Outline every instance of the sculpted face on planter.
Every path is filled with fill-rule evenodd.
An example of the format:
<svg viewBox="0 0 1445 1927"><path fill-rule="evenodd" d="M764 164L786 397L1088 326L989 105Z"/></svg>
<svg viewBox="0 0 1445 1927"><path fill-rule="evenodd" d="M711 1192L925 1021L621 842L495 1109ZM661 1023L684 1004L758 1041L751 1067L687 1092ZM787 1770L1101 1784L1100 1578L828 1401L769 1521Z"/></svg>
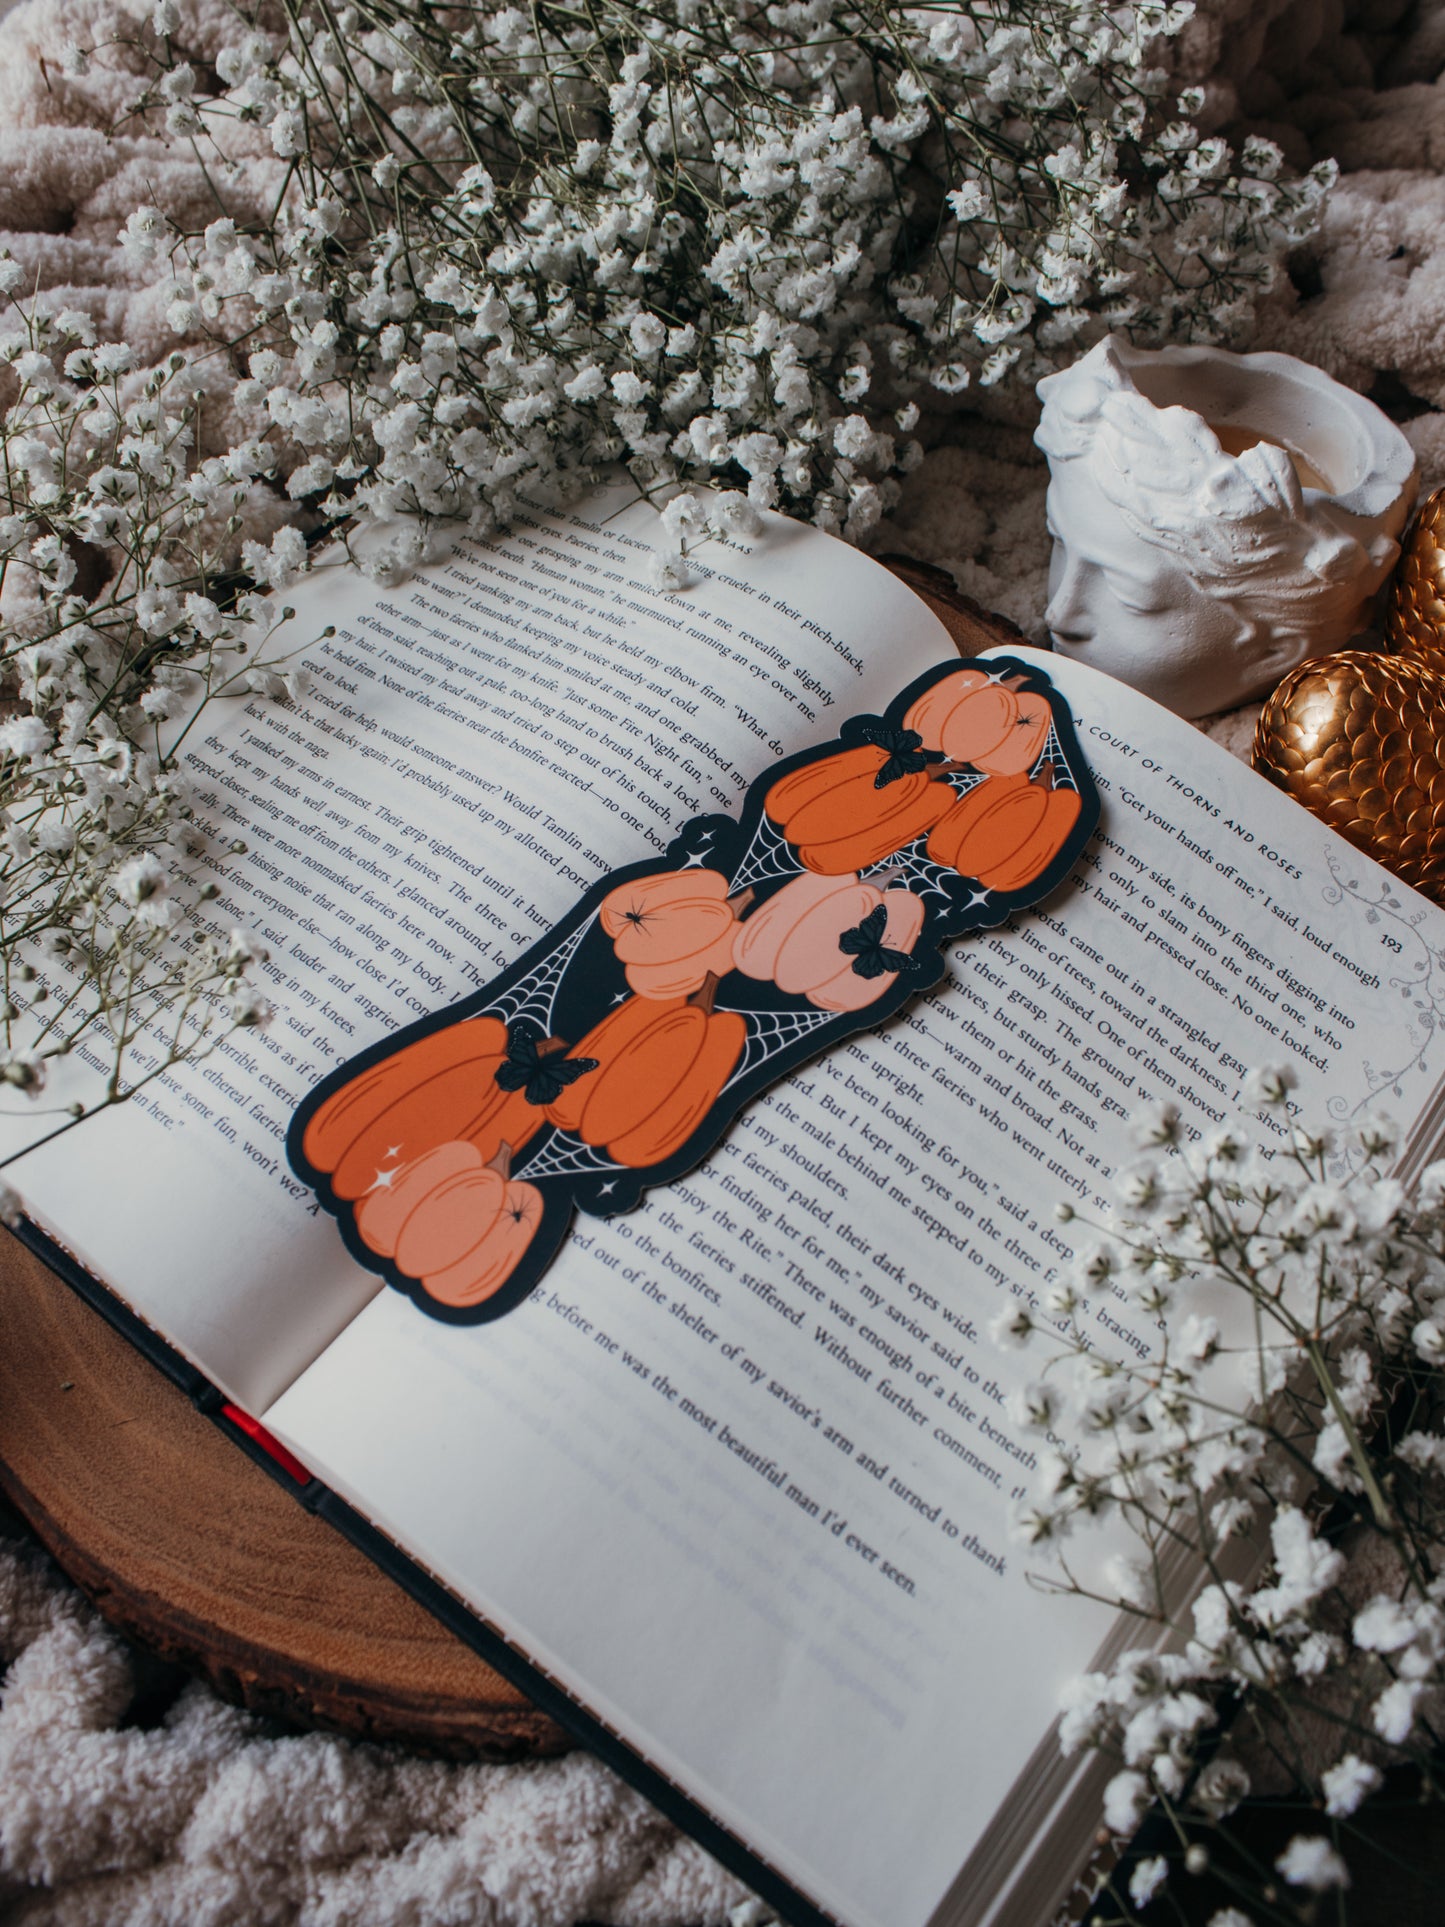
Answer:
<svg viewBox="0 0 1445 1927"><path fill-rule="evenodd" d="M1413 452L1401 432L1372 404L1293 357L1193 348L1144 351L1109 336L1073 366L1038 385L1045 406L1036 439L1049 458L1048 521L1054 544L1046 620L1059 649L1127 682L1184 716L1206 715L1263 694L1304 657L1344 647L1362 624L1371 599L1393 565L1417 483Z"/></svg>

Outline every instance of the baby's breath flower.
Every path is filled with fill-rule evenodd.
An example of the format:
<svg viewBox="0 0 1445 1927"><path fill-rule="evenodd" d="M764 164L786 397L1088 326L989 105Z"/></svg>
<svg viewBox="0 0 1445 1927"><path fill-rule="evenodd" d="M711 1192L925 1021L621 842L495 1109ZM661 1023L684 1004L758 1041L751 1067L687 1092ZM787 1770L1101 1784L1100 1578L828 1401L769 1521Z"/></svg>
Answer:
<svg viewBox="0 0 1445 1927"><path fill-rule="evenodd" d="M1299 1678L1310 1679L1322 1676L1327 1670L1339 1664L1344 1654L1343 1642L1335 1635L1318 1630L1308 1634L1297 1646L1294 1653L1294 1669Z"/></svg>
<svg viewBox="0 0 1445 1927"><path fill-rule="evenodd" d="M1009 1409L1016 1422L1025 1430L1047 1432L1052 1428L1060 1409L1059 1393L1055 1387L1037 1380L1019 1389L1010 1396Z"/></svg>
<svg viewBox="0 0 1445 1927"><path fill-rule="evenodd" d="M168 893L169 883L165 870L153 855L148 852L128 860L116 870L111 880L113 891L124 903L134 910Z"/></svg>
<svg viewBox="0 0 1445 1927"><path fill-rule="evenodd" d="M47 1076L47 1065L45 1059L36 1053L0 1047L0 1083L34 1098L43 1090ZM14 1221L4 1216L5 1199L0 1198L0 1220L8 1223Z"/></svg>
<svg viewBox="0 0 1445 1927"><path fill-rule="evenodd" d="M1168 1862L1161 1854L1139 1861L1135 1866L1129 1878L1129 1896L1134 1905L1140 1907L1146 1906L1162 1888L1167 1880L1169 1868Z"/></svg>
<svg viewBox="0 0 1445 1927"><path fill-rule="evenodd" d="M1296 1835L1289 1843L1285 1851L1276 1861L1276 1868L1289 1883L1320 1892L1337 1887L1346 1887L1350 1884L1348 1870L1337 1850L1324 1837Z"/></svg>
<svg viewBox="0 0 1445 1927"><path fill-rule="evenodd" d="M1348 1753L1321 1775L1321 1784L1325 1797L1327 1813L1335 1818L1346 1818L1355 1813L1364 1799L1382 1784L1382 1776L1378 1768L1361 1760L1355 1753Z"/></svg>
<svg viewBox="0 0 1445 1927"><path fill-rule="evenodd" d="M53 742L52 732L39 717L32 715L10 717L0 724L0 754L32 760L49 753Z"/></svg>
<svg viewBox="0 0 1445 1927"><path fill-rule="evenodd" d="M1250 1501L1240 1496L1236 1495L1221 1500L1210 1510L1209 1517L1211 1529L1221 1544L1249 1528L1253 1523L1256 1511Z"/></svg>
<svg viewBox="0 0 1445 1927"><path fill-rule="evenodd" d="M1386 1653L1396 1652L1414 1638L1415 1628L1410 1615L1397 1600L1381 1596L1373 1600L1355 1616L1352 1629L1355 1644L1363 1650Z"/></svg>
<svg viewBox="0 0 1445 1927"><path fill-rule="evenodd" d="M1010 1528L1012 1536L1028 1546L1041 1546L1055 1542L1067 1536L1073 1528L1074 1518L1071 1508L1061 1506L1055 1507L1035 1503L1021 1506L1011 1517Z"/></svg>
<svg viewBox="0 0 1445 1927"><path fill-rule="evenodd" d="M1242 1764L1230 1758L1218 1756L1202 1768L1195 1781L1191 1797L1193 1804L1215 1821L1224 1819L1237 1808L1250 1791L1250 1776Z"/></svg>
<svg viewBox="0 0 1445 1927"><path fill-rule="evenodd" d="M251 932L234 927L229 934L225 955L225 971L229 977L239 977L252 964L267 961L268 951Z"/></svg>
<svg viewBox="0 0 1445 1927"><path fill-rule="evenodd" d="M1104 1574L1106 1585L1112 1589L1118 1599L1128 1604L1144 1607L1154 1604L1157 1590L1155 1577L1151 1569L1143 1560L1115 1553L1106 1564Z"/></svg>
<svg viewBox="0 0 1445 1927"><path fill-rule="evenodd" d="M1042 1301L1045 1312L1057 1323L1065 1323L1077 1314L1083 1301L1071 1283L1063 1281L1049 1286L1044 1292Z"/></svg>
<svg viewBox="0 0 1445 1927"><path fill-rule="evenodd" d="M722 491L713 496L708 505L708 524L714 533L725 538L746 539L758 535L762 528L762 518L747 496L736 491Z"/></svg>
<svg viewBox="0 0 1445 1927"><path fill-rule="evenodd" d="M1289 1092L1295 1088L1298 1080L1293 1068L1283 1064L1267 1064L1248 1071L1242 1089L1242 1100L1251 1109L1276 1110L1285 1108L1289 1100Z"/></svg>
<svg viewBox="0 0 1445 1927"><path fill-rule="evenodd" d="M1181 1324L1177 1340L1178 1352L1195 1364L1206 1364L1218 1350L1220 1336L1218 1322L1214 1317L1189 1313Z"/></svg>
<svg viewBox="0 0 1445 1927"><path fill-rule="evenodd" d="M1360 1489L1359 1475L1353 1462L1353 1445L1350 1435L1337 1419L1331 1419L1320 1430L1311 1455L1311 1461L1317 1471L1337 1489L1356 1491Z"/></svg>
<svg viewBox="0 0 1445 1927"><path fill-rule="evenodd" d="M1178 1106L1167 1100L1153 1100L1138 1109L1131 1120L1130 1128L1136 1142L1143 1148L1165 1147L1174 1145L1179 1141L1181 1122Z"/></svg>
<svg viewBox="0 0 1445 1927"><path fill-rule="evenodd" d="M1395 1455L1403 1463L1418 1471L1430 1470L1445 1471L1445 1437L1427 1434L1419 1431L1412 1431L1401 1438L1395 1449Z"/></svg>
<svg viewBox="0 0 1445 1927"><path fill-rule="evenodd" d="M648 559L646 567L648 578L654 587L669 593L680 591L690 585L696 575L680 548L654 552Z"/></svg>
<svg viewBox="0 0 1445 1927"><path fill-rule="evenodd" d="M1145 1775L1136 1771L1125 1771L1114 1775L1105 1788L1103 1807L1103 1823L1110 1831L1127 1836L1134 1832L1153 1799L1152 1789Z"/></svg>
<svg viewBox="0 0 1445 1927"><path fill-rule="evenodd" d="M1394 1745L1401 1746L1408 1740L1413 1730L1417 1705L1423 1689L1419 1681L1398 1680L1391 1683L1376 1699L1372 1715L1374 1728L1381 1738Z"/></svg>
<svg viewBox="0 0 1445 1927"><path fill-rule="evenodd" d="M1107 1284L1119 1271L1119 1250L1111 1241L1099 1240L1088 1245L1072 1259L1071 1275L1080 1290L1086 1294Z"/></svg>
<svg viewBox="0 0 1445 1927"><path fill-rule="evenodd" d="M693 494L684 490L671 498L662 509L661 518L666 534L678 543L696 539L705 531L706 521L702 506Z"/></svg>
<svg viewBox="0 0 1445 1927"><path fill-rule="evenodd" d="M275 1014L274 1005L251 984L241 983L232 991L229 1000L229 1009L232 1022L239 1028L262 1029L269 1025Z"/></svg>
<svg viewBox="0 0 1445 1927"><path fill-rule="evenodd" d="M1036 1324L1028 1308L1022 1303L1004 1306L989 1323L988 1329L991 1337L1006 1350L1016 1350L1025 1345L1036 1331Z"/></svg>
<svg viewBox="0 0 1445 1927"><path fill-rule="evenodd" d="M1060 1699L1060 1745L1066 1755L1077 1751L1080 1746L1095 1744L1105 1736L1111 1720L1111 1682L1106 1674L1091 1672L1068 1682Z"/></svg>
<svg viewBox="0 0 1445 1927"><path fill-rule="evenodd" d="M1368 1112L1358 1120L1355 1128L1357 1140L1366 1157L1381 1162L1388 1162L1394 1155L1400 1143L1400 1130L1397 1122L1387 1114L1379 1112Z"/></svg>

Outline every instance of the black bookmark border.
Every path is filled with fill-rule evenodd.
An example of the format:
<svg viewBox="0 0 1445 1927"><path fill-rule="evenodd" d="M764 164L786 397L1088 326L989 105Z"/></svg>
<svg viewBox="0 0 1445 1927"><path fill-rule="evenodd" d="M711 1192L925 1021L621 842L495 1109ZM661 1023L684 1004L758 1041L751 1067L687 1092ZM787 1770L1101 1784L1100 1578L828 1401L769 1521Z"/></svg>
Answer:
<svg viewBox="0 0 1445 1927"><path fill-rule="evenodd" d="M338 1064L308 1092L291 1116L284 1144L290 1168L332 1216L349 1255L439 1323L476 1326L507 1315L537 1288L570 1234L579 1212L605 1219L635 1210L649 1190L682 1179L708 1156L744 1109L766 1090L859 1032L879 1028L947 974L946 945L1001 924L1050 895L1071 873L1100 820L1100 797L1066 700L1043 668L1010 655L990 655L976 666L1049 703L1053 731L1081 805L1079 815L1047 867L1018 890L993 890L939 865L942 905L928 899L909 971L899 973L878 999L856 1011L843 1011L765 1056L730 1083L675 1153L651 1166L577 1175L535 1172L532 1160L561 1134L547 1124L516 1159L511 1176L540 1190L544 1211L529 1246L505 1284L481 1304L454 1308L429 1297L423 1284L365 1243L356 1225L357 1200L337 1197L329 1174L313 1166L304 1151L306 1128L328 1098L377 1063L431 1035L486 1014L577 939L579 945L559 975L579 982L566 1017L574 1047L627 989L624 971L600 925L587 929L607 895L628 883L705 862L735 882L764 827L767 796L778 782L796 771L873 741L877 729L902 730L907 710L935 685L975 665L958 659L934 665L909 682L879 715L864 712L844 720L836 737L772 763L750 783L738 818L711 812L690 819L663 851L605 874L507 968L474 992L390 1033ZM758 982L748 992L749 1008L781 1017L796 1014L801 1000ZM779 873L763 886L770 895L800 872Z"/></svg>

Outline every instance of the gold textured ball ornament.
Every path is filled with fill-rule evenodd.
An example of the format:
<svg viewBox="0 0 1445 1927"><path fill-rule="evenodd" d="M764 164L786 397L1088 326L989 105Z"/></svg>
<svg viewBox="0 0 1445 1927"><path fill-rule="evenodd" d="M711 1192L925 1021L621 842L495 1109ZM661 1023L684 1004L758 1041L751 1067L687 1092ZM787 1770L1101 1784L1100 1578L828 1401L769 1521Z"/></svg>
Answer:
<svg viewBox="0 0 1445 1927"><path fill-rule="evenodd" d="M1438 901L1445 902L1445 646L1437 670L1416 654L1406 657L1351 651L1310 659L1291 672L1269 698L1260 717L1253 749L1254 767L1397 876Z"/></svg>
<svg viewBox="0 0 1445 1927"><path fill-rule="evenodd" d="M1403 540L1402 553L1391 584L1385 623L1386 647L1392 652L1411 658L1436 658L1445 666L1445 489L1438 489L1426 498Z"/></svg>

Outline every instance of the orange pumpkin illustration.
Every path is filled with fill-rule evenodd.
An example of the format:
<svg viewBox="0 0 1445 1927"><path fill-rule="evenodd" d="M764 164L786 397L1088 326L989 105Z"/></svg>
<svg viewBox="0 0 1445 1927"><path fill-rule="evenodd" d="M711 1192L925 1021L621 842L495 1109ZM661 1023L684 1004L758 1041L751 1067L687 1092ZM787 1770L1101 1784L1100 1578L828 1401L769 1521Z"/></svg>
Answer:
<svg viewBox="0 0 1445 1927"><path fill-rule="evenodd" d="M988 774L1021 774L1030 770L1044 747L1052 718L1047 696L1029 691L1021 675L997 681L977 670L966 670L942 679L910 706L904 722L955 764L967 764Z"/></svg>
<svg viewBox="0 0 1445 1927"><path fill-rule="evenodd" d="M711 1109L736 1066L746 1043L746 1021L737 1013L712 1009L717 980L713 974L694 997L667 1001L634 997L610 1012L577 1047L578 1053L596 1061L597 1068L568 1087L546 1110L552 1123L605 1152L616 1162L636 1169L664 1161L680 1149Z"/></svg>
<svg viewBox="0 0 1445 1927"><path fill-rule="evenodd" d="M643 1034L658 1012L659 1001L633 996L614 1006L579 1043L569 1057L593 1062L595 1069L578 1078L543 1108L547 1120L559 1129L575 1136L580 1135L582 1117L600 1069L627 1053L636 1038ZM671 1004L681 1004L685 999L673 999Z"/></svg>
<svg viewBox="0 0 1445 1927"><path fill-rule="evenodd" d="M520 1091L504 1089L496 1080L508 1054L508 1032L499 1019L481 1016L433 1032L375 1064L329 1097L310 1121L303 1142L303 1152L315 1170L330 1173L333 1195L351 1201L368 1194L380 1170L411 1162L438 1145L466 1139L477 1149L483 1161L495 1155L504 1140L519 1150L543 1124L543 1112Z"/></svg>
<svg viewBox="0 0 1445 1927"><path fill-rule="evenodd" d="M936 753L919 751L917 732L879 731L884 741L847 749L801 768L780 779L767 793L765 810L795 849L804 868L822 875L841 876L867 868L909 844L939 821L954 799L952 789L935 779L927 763L939 761Z"/></svg>
<svg viewBox="0 0 1445 1927"><path fill-rule="evenodd" d="M659 1001L685 996L700 988L709 972L724 973L730 966L731 947L739 913L751 902L751 891L728 901L728 879L712 868L693 868L650 875L618 886L603 899L598 917L624 967L628 985L638 996Z"/></svg>
<svg viewBox="0 0 1445 1927"><path fill-rule="evenodd" d="M509 1177L511 1152L507 1145L488 1163L473 1143L449 1142L437 1146L380 1182L364 1197L355 1215L357 1231L370 1249L394 1260L401 1273L421 1281L430 1296L453 1307L477 1304L494 1294L511 1276L541 1221L544 1201L536 1187Z"/></svg>
<svg viewBox="0 0 1445 1927"><path fill-rule="evenodd" d="M924 924L924 904L906 888L880 889L853 876L835 877L807 874L786 884L740 928L734 947L734 967L752 978L773 981L788 995L802 996L818 1008L837 1011L862 1009L882 996L907 962Z"/></svg>
<svg viewBox="0 0 1445 1927"><path fill-rule="evenodd" d="M1019 774L990 776L960 799L929 837L928 855L993 890L1020 889L1040 874L1056 856L1081 812L1081 798L1076 790L1053 788L1053 765L1045 764L1034 781Z"/></svg>

